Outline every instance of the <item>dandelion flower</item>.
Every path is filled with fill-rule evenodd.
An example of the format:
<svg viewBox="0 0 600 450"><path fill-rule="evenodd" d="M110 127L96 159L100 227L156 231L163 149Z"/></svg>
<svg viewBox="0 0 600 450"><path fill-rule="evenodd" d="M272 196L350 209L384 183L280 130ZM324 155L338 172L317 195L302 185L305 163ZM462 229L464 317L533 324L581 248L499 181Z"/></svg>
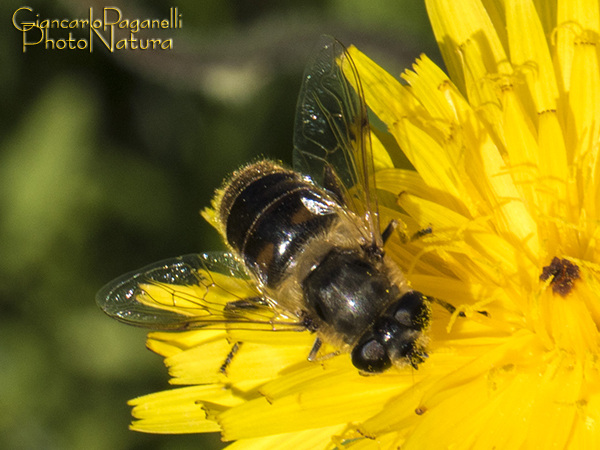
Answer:
<svg viewBox="0 0 600 450"><path fill-rule="evenodd" d="M349 49L360 74L368 107L384 123L393 139L373 139L381 201L381 220L401 219L411 231L430 227L434 232L408 244L392 237L385 249L405 272L413 288L435 298L426 361L415 368L393 369L377 376L363 377L343 355L314 364L305 360L314 339L309 333L265 333L234 331L192 331L176 334L154 333L149 336L148 348L166 357L173 384L186 386L132 400L135 430L164 433L221 432L225 441L236 440L228 449L447 449L596 448L600 447L599 295L600 141L600 67L599 60L600 12L597 2L535 2L528 0L508 0L499 3L474 0L427 0L428 10L450 77L423 55L399 82L354 48ZM416 170L392 167L400 147ZM223 365L235 342L243 342L225 370ZM442 302L455 306L453 313L441 306Z"/></svg>

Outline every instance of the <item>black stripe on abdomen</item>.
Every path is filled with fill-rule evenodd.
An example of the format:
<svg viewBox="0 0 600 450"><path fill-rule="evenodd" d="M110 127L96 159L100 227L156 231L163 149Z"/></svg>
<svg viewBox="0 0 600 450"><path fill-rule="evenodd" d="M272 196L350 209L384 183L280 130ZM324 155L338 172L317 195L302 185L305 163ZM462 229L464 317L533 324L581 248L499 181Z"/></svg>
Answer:
<svg viewBox="0 0 600 450"><path fill-rule="evenodd" d="M247 186L242 188L232 203L227 217L226 228L227 239L230 245L240 253L246 264L266 287L275 288L283 278L290 264L304 248L307 242L328 229L335 218L337 211L331 200L325 199L320 191L295 173L281 169L281 171L254 178Z"/></svg>

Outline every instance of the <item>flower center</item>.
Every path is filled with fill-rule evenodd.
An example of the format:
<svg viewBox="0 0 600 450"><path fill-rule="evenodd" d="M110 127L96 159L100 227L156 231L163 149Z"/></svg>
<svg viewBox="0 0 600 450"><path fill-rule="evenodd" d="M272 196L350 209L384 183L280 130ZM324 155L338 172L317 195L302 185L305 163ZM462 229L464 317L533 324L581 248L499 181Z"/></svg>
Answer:
<svg viewBox="0 0 600 450"><path fill-rule="evenodd" d="M543 268L543 272L540 276L540 280L546 281L552 276L551 284L553 292L562 296L565 297L570 293L576 280L580 279L579 267L566 259L559 259L558 257L554 257L550 265Z"/></svg>
<svg viewBox="0 0 600 450"><path fill-rule="evenodd" d="M548 282L552 289L544 289L539 299L540 317L544 327L538 330L541 338L546 341L549 347L582 357L592 354L598 354L600 349L600 334L597 329L600 324L600 309L596 292L590 288L591 279L595 276L587 271L582 272L579 266L568 260L554 257L550 264L544 267L539 277L541 281Z"/></svg>

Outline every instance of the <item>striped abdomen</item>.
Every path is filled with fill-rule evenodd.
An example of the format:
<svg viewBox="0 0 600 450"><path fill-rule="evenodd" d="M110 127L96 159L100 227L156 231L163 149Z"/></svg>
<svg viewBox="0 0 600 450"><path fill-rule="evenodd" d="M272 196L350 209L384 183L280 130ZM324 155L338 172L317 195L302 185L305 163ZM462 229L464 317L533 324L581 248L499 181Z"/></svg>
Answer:
<svg viewBox="0 0 600 450"><path fill-rule="evenodd" d="M285 275L288 268L304 249L306 243L317 235L325 233L335 221L339 207L333 200L296 172L284 169L268 161L263 161L247 167L235 175L231 182L225 189L219 212L227 241L243 258L247 266L264 286L272 289L277 287Z"/></svg>

